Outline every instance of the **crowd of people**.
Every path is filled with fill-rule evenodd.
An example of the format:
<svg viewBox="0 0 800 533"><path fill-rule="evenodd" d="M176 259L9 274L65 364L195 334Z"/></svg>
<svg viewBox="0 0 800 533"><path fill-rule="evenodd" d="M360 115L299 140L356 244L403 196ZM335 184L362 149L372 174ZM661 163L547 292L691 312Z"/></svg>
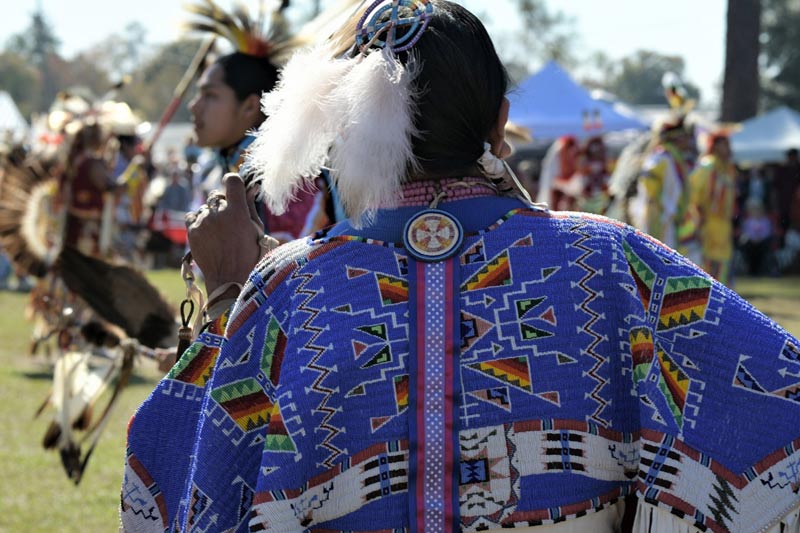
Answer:
<svg viewBox="0 0 800 533"><path fill-rule="evenodd" d="M706 150L697 151L698 139L691 127L677 136L668 124L659 134L660 142L648 151L626 215L619 217L679 250L722 282L729 282L734 275L775 276L800 272L800 165L797 148L788 151L783 163L734 166L727 134L704 135ZM79 129L70 147L64 168L58 170L60 203L69 203L63 229L65 242L91 253L119 258L145 268L177 267L186 249L185 213L203 204L211 191L220 187L222 174L239 167L226 152L240 147L200 137L201 146L194 135L188 138L182 152L169 148L163 161L154 162L143 158L141 137L127 133L104 132L95 124ZM571 135L555 140L541 161L518 160L519 177L533 198L555 210L617 215L610 209L615 200L609 188L615 162L600 135L581 141ZM335 221L337 214L322 177L310 193L301 193L302 214L268 220L265 207L260 208L262 222L274 228L269 233L283 242L311 233ZM31 279L0 252L0 288L31 289ZM258 127L259 121L229 123L237 129L229 135L249 144L253 137L244 133ZM106 242L102 242L103 211L109 202L114 216L106 218ZM220 122L208 117L206 129L220 128ZM528 170L539 167L538 176Z"/></svg>
<svg viewBox="0 0 800 533"><path fill-rule="evenodd" d="M734 275L759 276L774 276L800 273L800 167L797 148L786 151L785 161L768 164L735 165L728 134L724 131L699 133L685 123L686 117L678 116L658 125L636 161L635 175L626 191L614 191L611 185L617 160L609 155L602 136L592 136L582 141L572 135L559 138L548 148L541 162L518 157L516 164L523 182L533 197L553 210L582 211L618 218L656 237L687 256L723 283L732 284Z"/></svg>
<svg viewBox="0 0 800 533"><path fill-rule="evenodd" d="M738 170L736 210L738 216L735 221L736 241L741 257L740 271L753 276L800 272L800 176L800 162L798 158L798 149L789 149L783 163L754 166Z"/></svg>

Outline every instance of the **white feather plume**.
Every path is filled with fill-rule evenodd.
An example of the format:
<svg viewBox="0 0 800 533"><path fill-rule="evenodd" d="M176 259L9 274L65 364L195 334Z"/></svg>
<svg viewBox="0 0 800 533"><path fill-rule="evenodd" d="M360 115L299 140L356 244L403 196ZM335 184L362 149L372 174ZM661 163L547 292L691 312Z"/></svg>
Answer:
<svg viewBox="0 0 800 533"><path fill-rule="evenodd" d="M278 87L262 97L262 107L268 118L261 126L247 154L246 169L253 172L270 209L276 214L282 214L298 189L318 175L322 167L328 162L344 210L354 222L368 221L377 208L396 204L400 193L400 185L408 170L419 169L412 148L412 137L417 134L414 125L416 95L412 85L418 64L412 59L406 67L389 50L375 51L364 57L353 59L332 59L329 49L317 48L296 54L284 68Z"/></svg>
<svg viewBox="0 0 800 533"><path fill-rule="evenodd" d="M417 134L414 124L415 96L412 84L418 64L412 59L405 68L389 49L372 52L364 58L346 75L341 84L331 95L332 101L346 103L349 119L332 146L330 164L332 176L345 212L356 223L369 221L374 211L380 207L395 205L399 199L401 182L409 169L418 169L418 164L412 151L412 136Z"/></svg>
<svg viewBox="0 0 800 533"><path fill-rule="evenodd" d="M329 51L322 46L295 54L283 70L280 81L275 89L262 97L262 108L268 119L260 127L255 140L249 148L245 164L246 169L253 172L271 211L278 215L282 214L298 190L318 175L327 158L328 151L338 131L344 110L332 108L328 96L340 84L343 77L354 65L353 61L332 59Z"/></svg>

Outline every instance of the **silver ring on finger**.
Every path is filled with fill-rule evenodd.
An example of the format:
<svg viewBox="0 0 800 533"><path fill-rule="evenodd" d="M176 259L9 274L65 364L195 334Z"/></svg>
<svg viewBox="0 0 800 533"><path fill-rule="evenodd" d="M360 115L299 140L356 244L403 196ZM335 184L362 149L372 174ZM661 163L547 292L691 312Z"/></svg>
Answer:
<svg viewBox="0 0 800 533"><path fill-rule="evenodd" d="M194 211L190 211L185 214L184 217L187 228L189 228L198 218L205 208L205 210L209 210L208 206L204 204L198 209Z"/></svg>
<svg viewBox="0 0 800 533"><path fill-rule="evenodd" d="M222 204L226 200L224 195L218 195L216 196L212 196L208 198L207 202L208 208L217 211Z"/></svg>

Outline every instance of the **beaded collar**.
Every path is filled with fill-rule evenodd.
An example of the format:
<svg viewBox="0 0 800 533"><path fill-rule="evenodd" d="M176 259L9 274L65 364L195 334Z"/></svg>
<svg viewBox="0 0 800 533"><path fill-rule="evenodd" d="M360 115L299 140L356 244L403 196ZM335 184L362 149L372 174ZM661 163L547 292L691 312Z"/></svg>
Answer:
<svg viewBox="0 0 800 533"><path fill-rule="evenodd" d="M466 177L462 178L447 178L439 180L427 180L410 182L402 185L401 196L396 205L398 207L427 206L435 208L440 201L451 201L499 195L496 188L488 179L480 177Z"/></svg>
<svg viewBox="0 0 800 533"><path fill-rule="evenodd" d="M240 168L244 160L244 155L246 150L255 141L255 135L247 134L244 138L234 145L226 149L218 150L218 159L222 166L224 172L240 172Z"/></svg>
<svg viewBox="0 0 800 533"><path fill-rule="evenodd" d="M485 178L467 177L413 182L402 185L398 207L411 207L422 206L426 207L407 220L403 232L403 242L408 253L416 259L423 262L435 262L444 260L459 252L463 242L464 232L460 222L454 214L436 208L441 200L452 201L498 195L495 185Z"/></svg>

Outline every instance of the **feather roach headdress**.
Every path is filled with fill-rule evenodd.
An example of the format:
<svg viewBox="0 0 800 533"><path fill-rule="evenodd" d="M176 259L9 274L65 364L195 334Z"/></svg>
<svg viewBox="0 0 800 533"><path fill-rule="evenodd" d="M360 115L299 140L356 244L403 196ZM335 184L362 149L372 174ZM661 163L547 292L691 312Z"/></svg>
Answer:
<svg viewBox="0 0 800 533"><path fill-rule="evenodd" d="M205 0L199 3L186 5L186 9L195 15L196 19L191 21L186 24L187 29L197 31L212 33L229 41L237 52L259 57L270 57L287 37L287 24L283 14L284 10L289 6L289 0L280 1L271 15L270 25L266 26L263 5L256 19L252 18L246 6L237 2L229 14L213 0Z"/></svg>
<svg viewBox="0 0 800 533"><path fill-rule="evenodd" d="M290 34L288 21L285 16L285 11L290 5L290 0L273 1L274 8L267 14L262 0L257 16L252 17L247 7L241 3L237 3L230 12L226 12L213 0L201 0L197 3L188 5L186 9L195 15L195 19L186 24L187 30L208 33L221 37L230 42L236 52L269 59L275 66L282 66L297 49L323 41L336 31L363 0L340 0L333 2L315 18L304 25L294 35Z"/></svg>
<svg viewBox="0 0 800 533"><path fill-rule="evenodd" d="M670 107L670 114L656 125L662 137L668 138L677 135L683 135L690 131L691 127L687 121L687 117L694 107L696 103L694 99L688 98L686 87L678 75L672 72L666 72L662 78L662 85L665 97Z"/></svg>
<svg viewBox="0 0 800 533"><path fill-rule="evenodd" d="M683 82L677 74L673 72L666 72L662 77L662 86L664 90L665 97L671 109L677 112L688 113L694 106L696 102L688 97L686 88Z"/></svg>

